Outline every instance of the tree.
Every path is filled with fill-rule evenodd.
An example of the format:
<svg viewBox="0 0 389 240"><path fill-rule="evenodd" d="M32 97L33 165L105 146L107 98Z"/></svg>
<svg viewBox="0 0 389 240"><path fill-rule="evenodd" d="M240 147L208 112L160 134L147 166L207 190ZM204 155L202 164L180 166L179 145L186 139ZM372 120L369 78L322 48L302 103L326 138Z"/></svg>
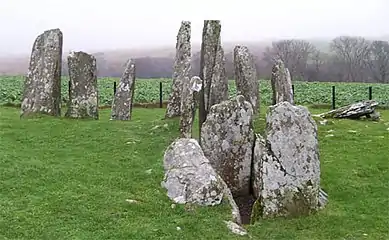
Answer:
<svg viewBox="0 0 389 240"><path fill-rule="evenodd" d="M368 67L370 59L370 43L366 39L362 37L341 36L332 40L330 47L331 51L336 54L334 60L338 63L339 71L343 81L350 82L365 81L367 76L367 71L366 70Z"/></svg>
<svg viewBox="0 0 389 240"><path fill-rule="evenodd" d="M371 44L370 48L371 54L371 61L369 61L369 64L372 76L375 81L381 83L389 83L389 43L386 41L373 41Z"/></svg>
<svg viewBox="0 0 389 240"><path fill-rule="evenodd" d="M272 47L267 47L265 51L263 60L266 61L269 65L273 65L277 59L282 60L287 68L288 68L292 78L297 77L304 78L307 68L308 62L311 56L317 49L309 42L304 40L288 39L275 42L272 42Z"/></svg>

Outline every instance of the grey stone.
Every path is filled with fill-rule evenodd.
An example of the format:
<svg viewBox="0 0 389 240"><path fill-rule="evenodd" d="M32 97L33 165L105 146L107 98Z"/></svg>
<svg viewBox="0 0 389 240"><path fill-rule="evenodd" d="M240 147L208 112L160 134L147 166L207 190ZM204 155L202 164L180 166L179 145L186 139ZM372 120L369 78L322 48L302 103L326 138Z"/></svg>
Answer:
<svg viewBox="0 0 389 240"><path fill-rule="evenodd" d="M224 221L228 229L233 233L238 235L243 236L247 235L247 231L241 226L236 223L235 223L231 221Z"/></svg>
<svg viewBox="0 0 389 240"><path fill-rule="evenodd" d="M183 82L188 82L191 69L191 22L187 21L182 21L181 26L177 34L176 53L174 65L173 79L172 90L168 102L165 117L168 118L176 117L180 116L182 91L183 86Z"/></svg>
<svg viewBox="0 0 389 240"><path fill-rule="evenodd" d="M253 169L253 189L254 195L257 199L256 203L254 204L252 218L269 218L281 216L296 216L307 215L318 210L319 206L320 174L320 165L317 132L317 126L307 108L300 106L294 106L290 103L285 101L270 107L267 116L266 139L257 134L254 148Z"/></svg>
<svg viewBox="0 0 389 240"><path fill-rule="evenodd" d="M220 44L218 49L217 54L215 61L214 73L212 77L210 89L209 100L209 104L208 109L212 106L226 100L228 100L229 96L228 87L228 78L226 74L226 69L225 64L226 60L224 55L224 51Z"/></svg>
<svg viewBox="0 0 389 240"><path fill-rule="evenodd" d="M215 78L220 77L222 68L218 67L222 59L219 52L221 48L220 47L221 39L220 41L221 25L219 20L205 20L203 28L201 49L200 56L200 73L199 77L202 79L203 83L202 85L203 87L199 94L199 129L200 133L202 124L205 120L209 110L210 106L210 97L212 80Z"/></svg>
<svg viewBox="0 0 389 240"><path fill-rule="evenodd" d="M279 60L277 60L272 69L271 83L272 87L273 94L272 99L272 103L273 105L280 102L286 101L292 104L294 104L294 100L291 77L289 71L284 65L283 61Z"/></svg>
<svg viewBox="0 0 389 240"><path fill-rule="evenodd" d="M45 31L35 39L33 46L27 75L25 80L21 106L21 117L36 113L40 113L55 116L61 116L61 82L63 35L59 28Z"/></svg>
<svg viewBox="0 0 389 240"><path fill-rule="evenodd" d="M161 183L162 187L166 188L168 197L176 203L182 204L189 203L207 206L220 204L223 198L224 190L224 186L222 180L212 167L207 159L204 155L198 142L194 139L184 138L180 138L173 142L166 150L164 156L164 168L165 172L164 179Z"/></svg>
<svg viewBox="0 0 389 240"><path fill-rule="evenodd" d="M380 114L375 111L378 104L379 103L374 100L366 100L335 109L321 114L315 115L316 117L327 118L341 118L358 119L362 117L366 117L371 119L375 121L379 120L379 115Z"/></svg>
<svg viewBox="0 0 389 240"><path fill-rule="evenodd" d="M98 99L97 76L96 61L95 57L91 55L81 51L77 52L71 52L68 57L68 62L69 76L71 88L70 89L69 96L68 109L65 116L71 118L90 118L97 119L99 118L98 109Z"/></svg>
<svg viewBox="0 0 389 240"><path fill-rule="evenodd" d="M203 124L201 132L201 145L205 155L209 160L216 171L226 183L234 196L249 194L250 184L251 168L252 152L254 141L254 134L252 125L253 113L252 105L240 94L235 98L212 106L206 120Z"/></svg>
<svg viewBox="0 0 389 240"><path fill-rule="evenodd" d="M236 85L237 95L242 95L252 104L254 113L256 115L259 111L260 102L259 83L257 76L256 68L254 58L246 46L235 46L234 51L234 73Z"/></svg>
<svg viewBox="0 0 389 240"><path fill-rule="evenodd" d="M183 87L182 91L181 104L180 128L181 138L192 138L192 130L194 117L195 105L194 98L195 100L195 93L200 91L202 86L202 80L197 76L193 76L189 82L186 78L183 82Z"/></svg>
<svg viewBox="0 0 389 240"><path fill-rule="evenodd" d="M113 100L112 107L111 120L131 120L133 102L135 87L136 70L135 61L131 58L127 63L123 74L120 80L120 82Z"/></svg>

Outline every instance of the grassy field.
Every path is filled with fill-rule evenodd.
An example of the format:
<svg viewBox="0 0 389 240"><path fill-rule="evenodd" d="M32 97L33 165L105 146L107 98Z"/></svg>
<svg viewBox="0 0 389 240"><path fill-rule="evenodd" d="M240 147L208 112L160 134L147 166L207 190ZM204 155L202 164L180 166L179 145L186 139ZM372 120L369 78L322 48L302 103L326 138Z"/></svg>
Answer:
<svg viewBox="0 0 389 240"><path fill-rule="evenodd" d="M368 99L368 87L373 86L373 99L377 100L381 106L389 108L389 84L375 84L353 83L333 83L295 82L295 99L297 103L305 105L309 104L326 105L331 105L332 99L332 86L336 86L336 105L338 106L350 104L359 101ZM155 103L159 102L159 85L162 81L162 88L163 92L162 96L164 101L168 99L171 88L172 79L139 79L136 83L135 94L134 99L135 103ZM12 77L0 76L0 104L8 103L15 104L19 104L20 102L23 86L23 77ZM99 90L99 97L100 105L110 106L113 98L113 82L116 81L118 83L120 79L116 78L101 78L98 80ZM268 80L260 80L261 102L265 105L270 105L271 101L271 87ZM66 103L68 98L68 79L63 77L62 86L63 103ZM230 95L233 96L236 94L235 82L231 80L229 86Z"/></svg>
<svg viewBox="0 0 389 240"><path fill-rule="evenodd" d="M230 218L230 212L227 205L204 208L199 207L189 209L182 206L171 207L171 203L160 183L163 177L162 163L164 150L178 135L178 120L162 120L165 109L134 109L132 122L109 121L109 110L102 110L100 120L95 121L62 119L45 116L40 118L19 120L19 109L7 107L0 107L0 239L134 239L248 239L248 237L239 237L229 232L222 221ZM389 176L388 172L389 138L389 111L381 111L383 121L376 123L364 121L338 120L327 126L319 125L319 134L322 176L322 186L329 195L329 204L326 209L312 216L294 219L277 219L259 222L251 226L246 226L252 239L263 239L272 240L361 239L382 240L389 239ZM258 131L263 125L263 109L262 114L255 124ZM136 199L139 203L127 203L126 199ZM312 109L315 113L325 110Z"/></svg>

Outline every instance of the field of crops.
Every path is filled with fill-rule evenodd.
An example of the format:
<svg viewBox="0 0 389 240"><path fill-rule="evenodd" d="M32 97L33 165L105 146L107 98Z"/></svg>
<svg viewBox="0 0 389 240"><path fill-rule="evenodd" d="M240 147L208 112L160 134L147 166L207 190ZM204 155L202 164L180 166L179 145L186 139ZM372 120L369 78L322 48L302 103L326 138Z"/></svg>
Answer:
<svg viewBox="0 0 389 240"><path fill-rule="evenodd" d="M383 84L346 83L330 83L294 82L295 96L295 100L297 104L307 105L312 104L331 104L332 94L331 86L336 86L336 106L346 105L358 101L368 99L368 87L371 86L373 87L372 93L373 99L379 102L382 107L389 107L389 84ZM162 97L165 102L168 98L171 88L172 81L169 79L138 79L136 83L135 96L134 95L135 103L155 103L159 102L159 85L162 81ZM0 76L0 104L19 104L22 93L24 77L18 76ZM110 105L113 97L113 85L114 81L119 82L119 78L98 78L99 92L99 97L100 105ZM262 104L270 105L271 101L271 89L269 81L265 80L260 80L260 86L261 98ZM63 77L62 86L62 97L64 104L68 101L68 79ZM236 94L236 90L234 81L230 81L229 88L230 95L233 96Z"/></svg>

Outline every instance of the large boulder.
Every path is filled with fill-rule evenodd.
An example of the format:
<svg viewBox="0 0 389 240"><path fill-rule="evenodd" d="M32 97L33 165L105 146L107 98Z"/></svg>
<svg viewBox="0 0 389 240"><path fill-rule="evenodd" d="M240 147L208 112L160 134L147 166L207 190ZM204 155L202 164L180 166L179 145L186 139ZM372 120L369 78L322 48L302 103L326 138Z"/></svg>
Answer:
<svg viewBox="0 0 389 240"><path fill-rule="evenodd" d="M55 116L61 116L61 79L62 61L63 33L58 29L52 29L44 32L37 37L33 45L28 71L24 85L24 89L21 106L21 117L36 113L40 113Z"/></svg>
<svg viewBox="0 0 389 240"><path fill-rule="evenodd" d="M307 215L319 209L320 173L320 166L317 129L316 124L307 108L300 106L294 106L290 103L285 101L270 107L267 116L266 138L257 134L254 148L253 169L253 188L254 194L257 200L253 208L253 214L254 218L269 218L281 216L296 216Z"/></svg>
<svg viewBox="0 0 389 240"><path fill-rule="evenodd" d="M180 138L173 142L166 150L164 156L164 166L165 174L162 186L167 189L167 194L170 199L179 204L190 203L201 205L216 205L221 203L225 191L225 187L222 180L211 166L208 160L204 155L200 146L195 139L185 138Z"/></svg>
<svg viewBox="0 0 389 240"><path fill-rule="evenodd" d="M250 188L251 165L252 157L252 152L254 141L254 133L252 124L253 116L253 110L252 106L242 95L238 95L237 97L231 100L224 101L211 107L206 120L202 125L201 134L201 145L205 155L209 160L216 171L223 179L231 190L234 196L249 194Z"/></svg>

